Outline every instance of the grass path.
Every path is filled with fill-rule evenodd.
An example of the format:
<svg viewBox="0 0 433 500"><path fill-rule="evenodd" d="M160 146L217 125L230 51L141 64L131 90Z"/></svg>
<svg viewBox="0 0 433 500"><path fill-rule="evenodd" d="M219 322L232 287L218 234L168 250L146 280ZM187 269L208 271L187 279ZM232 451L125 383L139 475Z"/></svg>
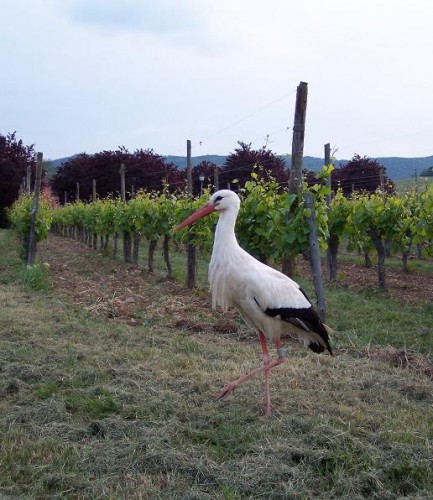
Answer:
<svg viewBox="0 0 433 500"><path fill-rule="evenodd" d="M189 498L206 499L265 498L429 498L433 496L432 444L433 437L432 380L416 371L403 370L360 350L338 349L336 357L317 356L287 341L289 360L270 377L274 414L269 420L259 416L263 408L262 379L253 380L241 387L233 399L221 403L214 400L224 383L260 363L259 344L234 316L225 319L209 310L207 291L189 292L179 285L108 260L74 243L52 238L40 255L49 262L55 288L50 292L27 291L15 278L18 265L7 233L0 233L0 406L0 496L15 498Z"/></svg>

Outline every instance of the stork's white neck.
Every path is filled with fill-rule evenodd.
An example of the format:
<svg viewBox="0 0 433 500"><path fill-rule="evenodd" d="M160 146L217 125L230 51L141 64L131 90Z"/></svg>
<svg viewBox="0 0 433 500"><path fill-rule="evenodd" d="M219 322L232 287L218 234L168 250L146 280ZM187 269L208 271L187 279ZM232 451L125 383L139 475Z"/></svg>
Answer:
<svg viewBox="0 0 433 500"><path fill-rule="evenodd" d="M235 234L235 226L238 213L237 207L230 207L220 212L219 218L216 229L215 234L213 253L224 253L224 250L232 250L237 247L239 247Z"/></svg>
<svg viewBox="0 0 433 500"><path fill-rule="evenodd" d="M216 228L213 249L210 263L208 276L212 292L212 304L214 309L219 304L224 311L231 305L233 305L230 291L227 287L228 282L227 277L227 273L232 274L234 269L239 268L239 257L243 252L237 241L234 230L238 211L238 207L229 207L220 212L218 223Z"/></svg>

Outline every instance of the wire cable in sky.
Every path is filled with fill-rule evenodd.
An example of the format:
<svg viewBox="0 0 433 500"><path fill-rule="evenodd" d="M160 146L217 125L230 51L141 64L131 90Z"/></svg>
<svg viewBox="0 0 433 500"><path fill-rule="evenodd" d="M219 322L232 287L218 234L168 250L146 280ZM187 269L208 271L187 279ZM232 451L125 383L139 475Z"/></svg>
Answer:
<svg viewBox="0 0 433 500"><path fill-rule="evenodd" d="M296 88L290 92L284 95L277 99L270 102L259 108L253 112L233 122L214 133L200 141L200 145L212 138L229 129L244 121L257 114L263 110L277 103L291 95L296 92Z"/></svg>

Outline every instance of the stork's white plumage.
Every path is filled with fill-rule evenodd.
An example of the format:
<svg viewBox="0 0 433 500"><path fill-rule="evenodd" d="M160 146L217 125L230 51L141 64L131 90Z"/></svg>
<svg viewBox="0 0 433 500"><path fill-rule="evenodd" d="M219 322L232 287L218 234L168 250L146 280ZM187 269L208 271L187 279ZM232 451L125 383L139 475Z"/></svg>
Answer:
<svg viewBox="0 0 433 500"><path fill-rule="evenodd" d="M263 371L265 376L266 416L271 412L269 385L269 370L285 361L285 353L281 343L281 335L285 332L295 333L301 341L316 353L320 353L327 349L332 354L327 331L307 297L297 283L285 275L257 260L240 247L237 241L234 229L240 205L239 197L231 190L220 190L213 194L209 202L176 227L178 230L193 223L198 219L216 211L220 214L216 229L213 249L209 269L209 280L212 293L213 307L220 306L224 311L231 306L235 307L249 325L257 331L261 342L263 354L263 366L226 385L219 397L223 398L230 394L239 384L257 374ZM277 348L278 358L271 361L267 347L266 338L274 341Z"/></svg>

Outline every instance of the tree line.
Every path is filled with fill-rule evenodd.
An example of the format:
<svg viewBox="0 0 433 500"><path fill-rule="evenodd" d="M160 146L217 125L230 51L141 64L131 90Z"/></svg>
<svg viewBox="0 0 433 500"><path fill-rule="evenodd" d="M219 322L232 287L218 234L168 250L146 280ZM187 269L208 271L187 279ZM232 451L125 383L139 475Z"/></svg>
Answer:
<svg viewBox="0 0 433 500"><path fill-rule="evenodd" d="M62 203L79 199L89 202L93 197L93 186L95 181L98 196L102 198L112 195L116 196L120 192L119 173L122 164L126 171L125 179L127 195L130 198L141 189L161 192L168 187L170 192L183 189L187 183L186 172L151 149L141 149L131 152L121 145L116 151L104 151L93 154L81 153L64 162L49 181L45 173L42 183L46 190L49 186ZM238 190L244 187L257 165L263 167L259 174L265 181L272 177L283 190L288 186L289 173L285 161L268 148L253 149L250 144L239 141L237 147L227 157L222 167L205 160L192 168L193 194L199 194L203 189L216 186ZM34 180L36 166L34 145L27 146L16 137L15 132L0 137L0 225L6 225L5 208L10 206L18 197L23 185L23 181L30 173L29 184ZM391 193L395 186L386 175L385 168L375 160L364 156L355 155L351 161L333 171L331 186L334 193L340 188L346 196L359 191L373 192L380 186ZM315 181L315 172L303 171L307 182L311 186Z"/></svg>

